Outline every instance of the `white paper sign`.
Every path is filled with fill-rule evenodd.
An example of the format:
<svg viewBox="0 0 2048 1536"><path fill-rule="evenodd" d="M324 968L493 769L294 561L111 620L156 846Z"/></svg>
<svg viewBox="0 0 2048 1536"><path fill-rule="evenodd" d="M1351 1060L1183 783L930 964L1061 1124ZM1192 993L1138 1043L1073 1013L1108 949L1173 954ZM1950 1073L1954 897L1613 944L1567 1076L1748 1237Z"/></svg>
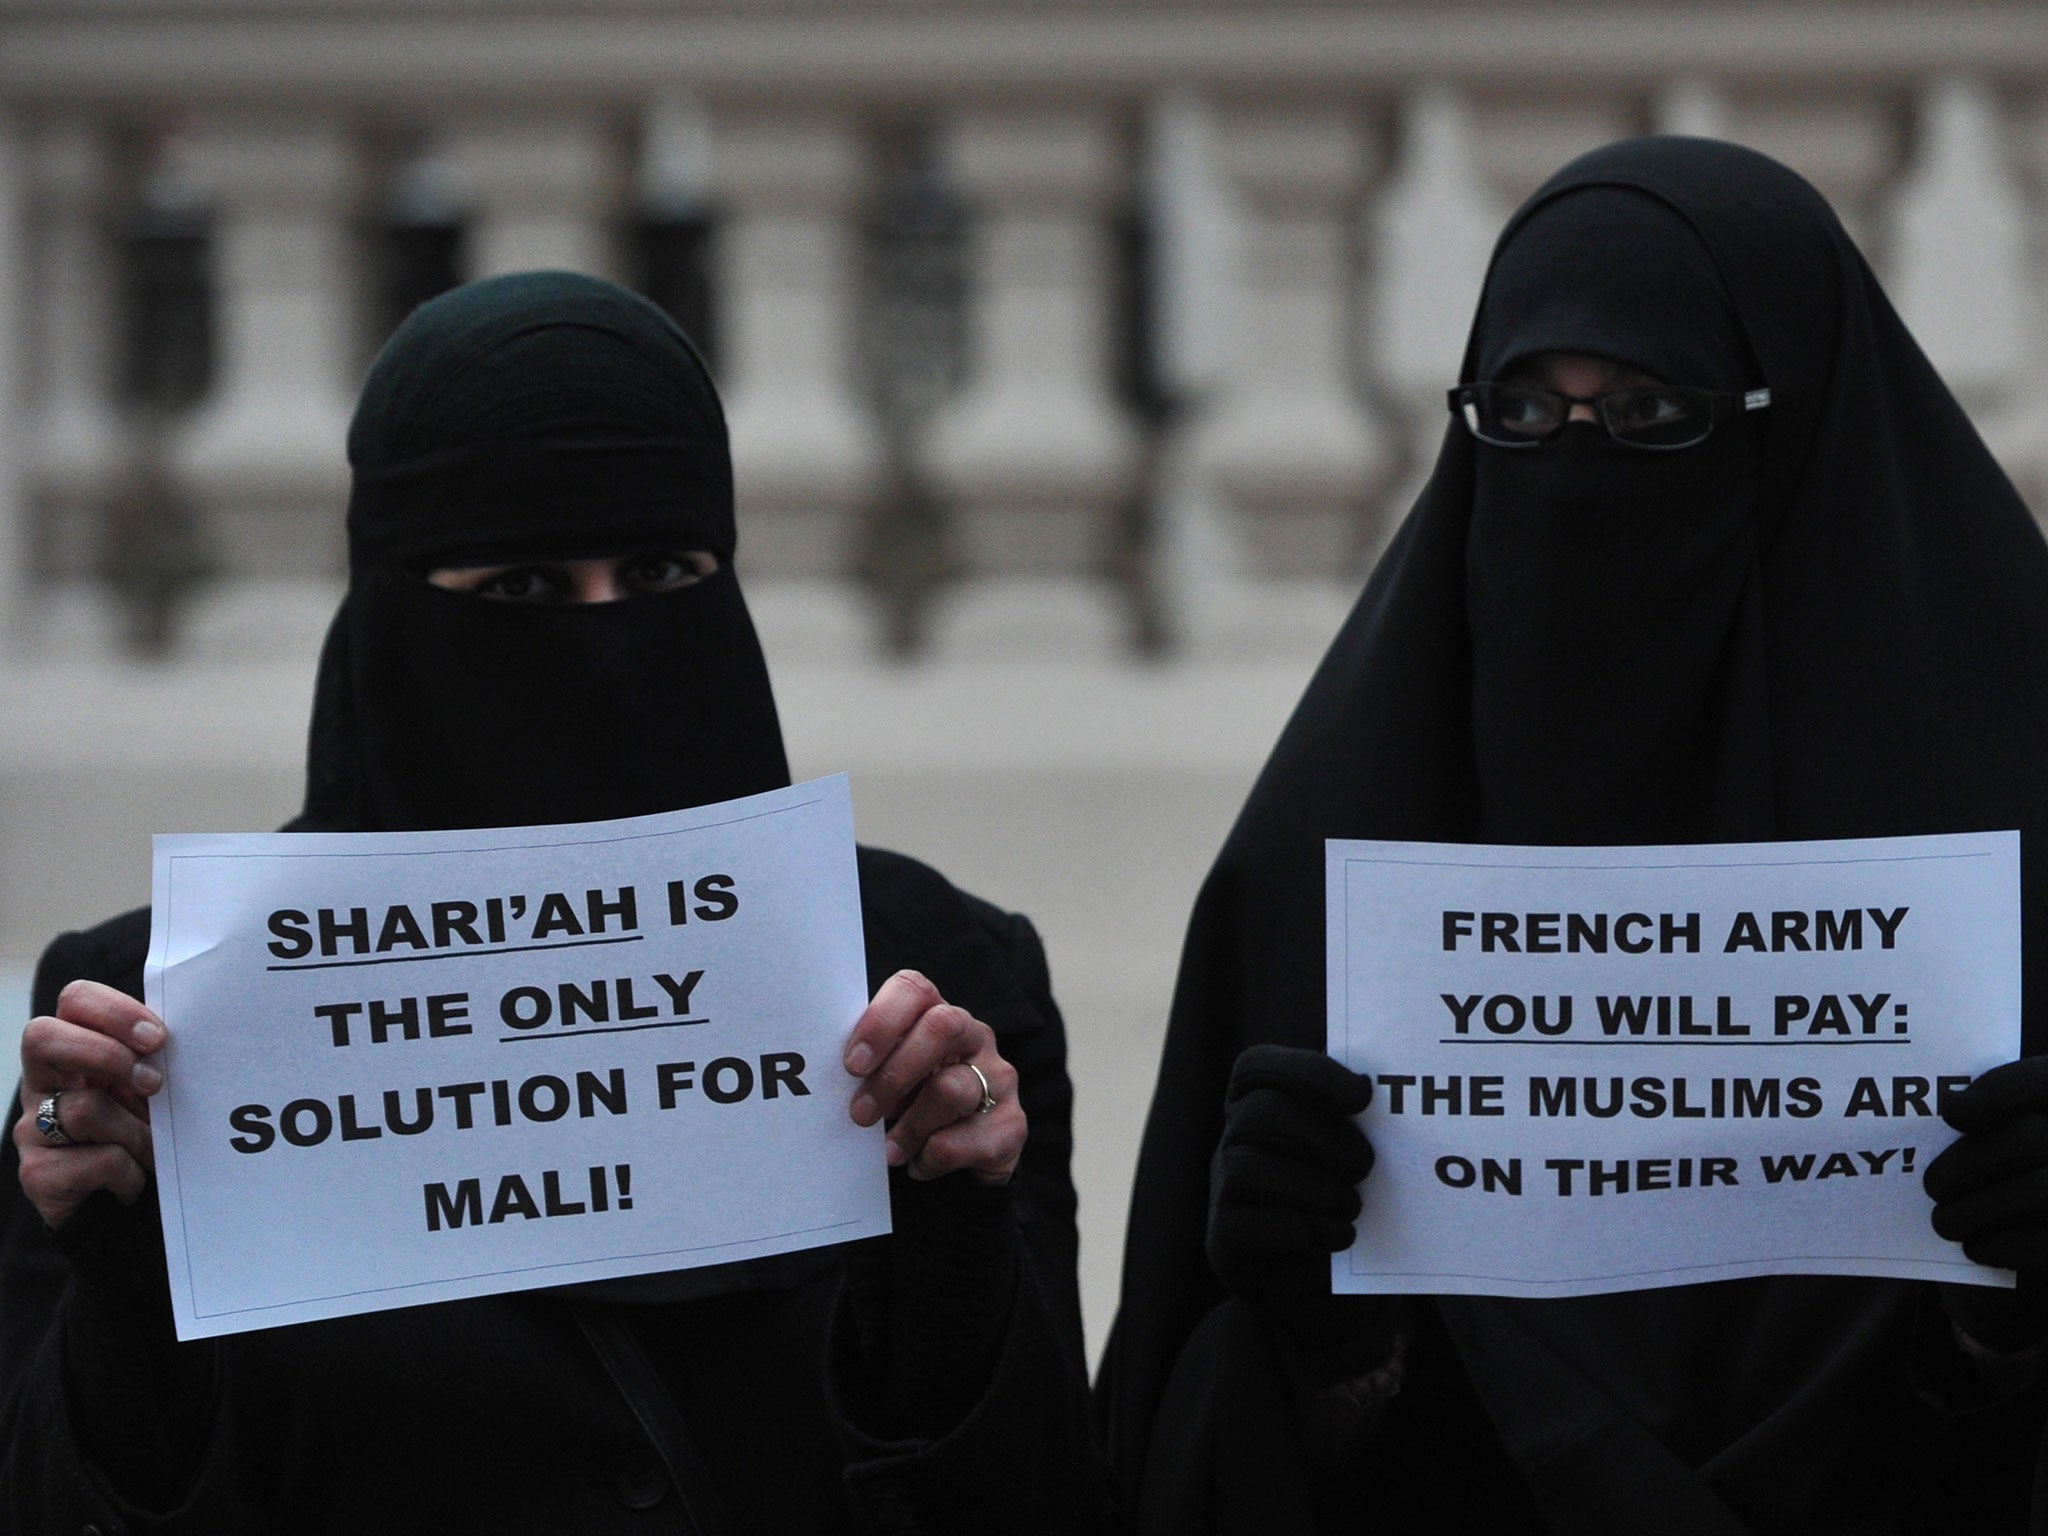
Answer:
<svg viewBox="0 0 2048 1536"><path fill-rule="evenodd" d="M1330 840L1327 846L1329 1053L1375 1081L1363 1124L1377 1152L1354 1247L1332 1259L1335 1291L1562 1296L1786 1272L2011 1284L2011 1275L1975 1265L1931 1230L1922 1173L1954 1135L1936 1113L1942 1096L2020 1052L2019 838L2017 832L1846 841L1673 847L1559 849Z"/></svg>
<svg viewBox="0 0 2048 1536"><path fill-rule="evenodd" d="M447 1299L738 1260L884 1233L890 1225L880 1129L854 1126L840 1052L867 999L849 790L843 776L692 811L577 826L406 834L158 836L147 999L170 1026L165 1089L152 1104L157 1170L177 1330L184 1339Z"/></svg>

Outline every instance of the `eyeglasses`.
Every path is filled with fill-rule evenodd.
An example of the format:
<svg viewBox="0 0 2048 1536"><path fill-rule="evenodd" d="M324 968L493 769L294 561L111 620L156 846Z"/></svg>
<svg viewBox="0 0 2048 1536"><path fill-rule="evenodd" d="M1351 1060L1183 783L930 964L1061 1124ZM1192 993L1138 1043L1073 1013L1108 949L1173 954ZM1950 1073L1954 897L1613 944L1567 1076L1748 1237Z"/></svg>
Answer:
<svg viewBox="0 0 2048 1536"><path fill-rule="evenodd" d="M1656 450L1684 449L1704 441L1719 421L1766 408L1772 399L1768 387L1741 392L1718 392L1679 386L1650 385L1622 389L1591 397L1575 397L1534 385L1482 382L1455 386L1448 391L1449 408L1481 442L1505 448L1534 448L1556 437L1565 428L1575 405L1590 405L1612 439L1631 447Z"/></svg>

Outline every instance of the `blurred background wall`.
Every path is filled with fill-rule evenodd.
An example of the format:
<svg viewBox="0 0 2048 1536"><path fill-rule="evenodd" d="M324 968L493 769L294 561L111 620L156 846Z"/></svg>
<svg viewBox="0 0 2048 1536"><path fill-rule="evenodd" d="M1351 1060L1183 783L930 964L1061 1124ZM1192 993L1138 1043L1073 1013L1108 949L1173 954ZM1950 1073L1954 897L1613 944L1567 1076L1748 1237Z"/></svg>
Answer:
<svg viewBox="0 0 2048 1536"><path fill-rule="evenodd" d="M593 270L649 292L706 344L730 406L742 515L741 557L799 774L851 770L862 836L927 857L967 887L1038 919L1073 1037L1088 1327L1096 1348L1109 1321L1128 1183L1189 900L1291 703L1432 459L1479 275L1505 213L1566 158L1609 139L1659 129L1742 139L1792 163L1831 197L1920 338L2037 510L2048 505L2048 7L2009 0L1572 0L206 0L7 0L0 7L0 1048L11 1058L34 956L52 933L146 900L152 831L270 828L296 809L311 668L342 579L345 416L368 357L410 306L464 277L540 265Z"/></svg>

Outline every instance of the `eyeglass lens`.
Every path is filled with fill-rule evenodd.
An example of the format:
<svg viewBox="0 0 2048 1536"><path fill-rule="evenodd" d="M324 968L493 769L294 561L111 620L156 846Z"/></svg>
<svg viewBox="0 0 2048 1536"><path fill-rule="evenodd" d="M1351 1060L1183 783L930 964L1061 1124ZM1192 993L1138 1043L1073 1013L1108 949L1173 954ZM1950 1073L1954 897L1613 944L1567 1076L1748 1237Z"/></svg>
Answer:
<svg viewBox="0 0 2048 1536"><path fill-rule="evenodd" d="M1668 386L1646 386L1613 391L1586 402L1574 401L1560 393L1534 386L1480 383L1461 390L1460 407L1469 430L1484 441L1509 447L1532 446L1556 435L1568 423L1574 404L1590 403L1610 435L1624 443L1642 447L1669 448L1690 446L1707 438L1713 426L1713 398L1704 392Z"/></svg>

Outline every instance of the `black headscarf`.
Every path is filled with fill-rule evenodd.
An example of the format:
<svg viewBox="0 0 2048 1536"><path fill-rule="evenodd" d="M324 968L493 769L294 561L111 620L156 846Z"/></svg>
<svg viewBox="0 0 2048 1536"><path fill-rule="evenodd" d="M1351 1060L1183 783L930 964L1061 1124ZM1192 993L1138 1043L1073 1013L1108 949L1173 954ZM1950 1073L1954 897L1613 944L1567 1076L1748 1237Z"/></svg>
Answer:
<svg viewBox="0 0 2048 1536"><path fill-rule="evenodd" d="M1204 886L1193 913L1133 1197L1122 1298L1102 1386L1112 1445L1125 1469L1142 1468L1166 1380L1196 1326L1223 1298L1202 1257L1209 1171L1230 1062L1252 1042L1324 1046L1323 843L1326 837L1578 843L1850 837L2015 828L2022 830L2026 1049L2048 1044L2048 556L2032 520L1818 193L1775 161L1723 143L1661 137L1614 145L1576 160L1535 194L1503 232L1463 365L1463 379L1487 379L1538 351L1599 354L1674 383L1772 391L1771 406L1684 452L1630 454L1584 424L1542 450L1490 450L1452 423L1431 480L1311 682ZM1906 1346L1922 1289L1900 1283L1785 1279L1546 1303L1440 1298L1435 1309L1507 1450L1557 1528L1741 1530L1735 1511L1768 1510L1796 1529L1799 1511L1893 1508L1871 1524L1915 1520L1899 1484L1959 1449L1911 1439L1926 1423L1904 1387Z"/></svg>
<svg viewBox="0 0 2048 1536"><path fill-rule="evenodd" d="M349 589L323 650L317 685L303 825L355 830L407 830L568 822L636 815L703 804L785 785L789 777L764 659L730 562L735 540L728 440L720 403L701 359L680 330L653 304L601 280L565 272L534 272L475 281L422 305L395 332L371 368L350 430ZM423 577L434 568L686 550L715 552L719 573L684 590L598 605L533 606L492 601L431 586Z"/></svg>
<svg viewBox="0 0 2048 1536"><path fill-rule="evenodd" d="M694 345L655 304L595 277L545 270L476 280L421 305L396 330L370 368L350 429L349 588L325 641L316 682L302 830L417 830L549 824L625 817L705 804L785 786L790 778L766 664L732 565L735 531L728 435L717 391ZM440 589L424 579L431 569L706 549L719 557L717 574L681 590L590 605L523 605ZM826 1261L809 1253L557 1289L598 1300L667 1302L804 1277Z"/></svg>

